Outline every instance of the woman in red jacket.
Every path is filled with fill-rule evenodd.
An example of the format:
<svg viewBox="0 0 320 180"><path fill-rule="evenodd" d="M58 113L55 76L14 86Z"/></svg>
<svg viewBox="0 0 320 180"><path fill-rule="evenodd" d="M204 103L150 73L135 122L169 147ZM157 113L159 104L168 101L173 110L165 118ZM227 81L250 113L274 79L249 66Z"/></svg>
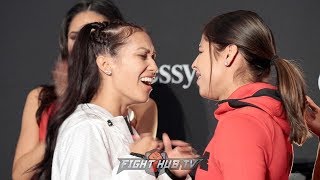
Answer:
<svg viewBox="0 0 320 180"><path fill-rule="evenodd" d="M196 72L200 95L205 98L218 101L219 106L214 114L218 122L215 132L203 155L206 159L202 161L197 170L196 179L233 180L279 180L288 179L290 172L293 158L292 143L300 145L305 141L308 135L308 129L303 117L306 109L305 84L302 73L291 61L278 57L274 40L271 30L255 12L240 10L220 15L214 18L205 26L199 47L199 54L192 65ZM272 67L276 72L276 86L269 83Z"/></svg>

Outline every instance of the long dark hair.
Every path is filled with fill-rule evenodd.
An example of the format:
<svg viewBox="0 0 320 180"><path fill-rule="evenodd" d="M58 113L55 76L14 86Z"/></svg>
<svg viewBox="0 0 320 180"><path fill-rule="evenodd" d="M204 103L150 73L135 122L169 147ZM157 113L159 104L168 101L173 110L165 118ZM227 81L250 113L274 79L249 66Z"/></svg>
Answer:
<svg viewBox="0 0 320 180"><path fill-rule="evenodd" d="M59 50L60 52L59 59L63 60L67 60L69 55L68 48L68 37L69 27L71 22L75 16L81 12L86 11L92 11L104 16L110 21L119 20L123 21L124 19L120 11L111 0L82 0L73 6L66 14L62 22L60 30L59 41ZM40 87L42 88L39 94L39 98L40 105L36 112L36 116L38 124L40 123L42 113L57 99L57 97L55 85L41 85Z"/></svg>
<svg viewBox="0 0 320 180"><path fill-rule="evenodd" d="M51 169L54 150L56 145L58 132L61 125L67 117L71 115L79 104L84 103L89 103L97 92L100 85L100 73L96 61L96 57L99 55L108 54L112 56L117 55L118 49L125 44L128 38L134 33L140 31L144 31L141 27L120 21L115 22L91 23L86 25L80 30L73 48L71 55L68 59L68 80L69 82L68 87L58 103L59 108L50 119L48 125L48 131L46 139L46 148L44 158L36 167L33 179L37 179L41 177L45 177L45 179L50 179L51 175Z"/></svg>
<svg viewBox="0 0 320 180"><path fill-rule="evenodd" d="M231 44L236 45L239 51L246 61L247 66L245 67L239 68L234 77L247 78L252 82L261 82L268 78L270 74L272 65L274 65L277 73L277 84L280 92L287 117L291 126L290 138L292 142L294 142L300 145L305 141L308 135L308 128L304 119L304 113L306 109L306 105L305 92L306 86L302 71L292 62L277 56L276 48L274 38L272 32L262 19L255 13L250 11L240 10L220 15L212 19L205 27L203 33L204 37L209 41L210 48L212 44L216 50L214 54L221 51Z"/></svg>

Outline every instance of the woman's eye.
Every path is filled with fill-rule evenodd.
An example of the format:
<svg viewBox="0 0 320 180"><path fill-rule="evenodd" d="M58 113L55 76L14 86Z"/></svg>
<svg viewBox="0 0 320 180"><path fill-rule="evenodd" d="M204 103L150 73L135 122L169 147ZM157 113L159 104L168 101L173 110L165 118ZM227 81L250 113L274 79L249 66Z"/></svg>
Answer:
<svg viewBox="0 0 320 180"><path fill-rule="evenodd" d="M156 55L154 53L152 56L153 61L154 60L156 59Z"/></svg>
<svg viewBox="0 0 320 180"><path fill-rule="evenodd" d="M144 60L148 59L147 58L147 55L138 55Z"/></svg>
<svg viewBox="0 0 320 180"><path fill-rule="evenodd" d="M71 40L74 40L78 37L75 35L73 35L69 37Z"/></svg>

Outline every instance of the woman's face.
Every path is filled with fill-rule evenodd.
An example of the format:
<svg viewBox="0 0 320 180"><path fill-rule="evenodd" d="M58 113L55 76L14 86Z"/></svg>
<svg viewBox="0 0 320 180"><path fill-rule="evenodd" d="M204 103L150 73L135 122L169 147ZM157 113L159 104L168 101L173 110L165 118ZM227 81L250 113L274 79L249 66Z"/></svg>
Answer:
<svg viewBox="0 0 320 180"><path fill-rule="evenodd" d="M68 49L68 53L70 54L77 36L81 28L85 25L94 22L101 22L109 20L103 16L92 11L83 11L76 15L72 20L69 26L69 30L67 36ZM55 83L56 89L56 93L60 96L62 95L66 88L68 83L67 82L67 62L65 61L58 61L56 65L56 67L53 72L53 76Z"/></svg>
<svg viewBox="0 0 320 180"><path fill-rule="evenodd" d="M158 68L155 62L155 50L152 42L149 36L144 32L135 32L128 38L126 44L119 48L116 55L112 58L114 62L111 68L112 73L111 77L113 86L116 91L121 98L126 98L127 103L138 103L145 102L149 99L149 95L152 89L151 85L155 77L155 73L157 72Z"/></svg>
<svg viewBox="0 0 320 180"><path fill-rule="evenodd" d="M68 42L68 50L69 54L70 54L79 31L84 25L95 22L99 22L108 21L108 19L102 15L92 11L87 10L89 11L84 11L77 14L72 20L69 26L68 37L67 36Z"/></svg>
<svg viewBox="0 0 320 180"><path fill-rule="evenodd" d="M221 52L216 55L214 55L215 50L213 45L211 45L211 53L209 49L209 42L202 36L199 46L199 53L192 65L192 66L196 72L197 80L197 84L199 87L199 94L203 97L209 99L215 100L219 100L224 93L226 89L225 82L227 74L226 71L226 66L224 65L224 61L223 56L224 52ZM212 66L209 64L212 60ZM211 85L210 82L210 77L211 76ZM210 52L211 54L211 60L210 59ZM210 69L212 70L211 74L210 73Z"/></svg>

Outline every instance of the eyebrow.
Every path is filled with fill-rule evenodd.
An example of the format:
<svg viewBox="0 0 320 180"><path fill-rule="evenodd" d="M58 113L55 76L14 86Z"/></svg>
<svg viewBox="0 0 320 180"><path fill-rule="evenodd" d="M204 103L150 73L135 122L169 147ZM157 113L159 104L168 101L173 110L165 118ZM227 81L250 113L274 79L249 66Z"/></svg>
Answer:
<svg viewBox="0 0 320 180"><path fill-rule="evenodd" d="M136 50L143 50L147 52L147 53L151 53L150 49L144 48L145 47L141 47ZM153 54L156 54L156 51L154 51Z"/></svg>

